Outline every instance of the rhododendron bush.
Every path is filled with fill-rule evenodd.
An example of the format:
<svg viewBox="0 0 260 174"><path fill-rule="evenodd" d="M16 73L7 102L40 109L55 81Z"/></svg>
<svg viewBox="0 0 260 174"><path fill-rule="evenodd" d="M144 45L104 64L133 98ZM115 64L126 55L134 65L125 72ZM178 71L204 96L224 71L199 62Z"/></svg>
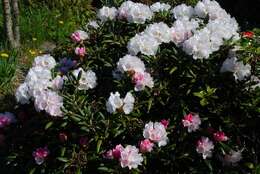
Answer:
<svg viewBox="0 0 260 174"><path fill-rule="evenodd" d="M254 128L259 112L259 80L257 76L255 53L249 54L245 52L245 45L260 41L257 35L240 34L238 23L215 1L205 0L198 2L194 7L183 4L173 7L165 3L156 3L150 6L129 1L124 2L118 7L103 7L97 11L97 18L71 34L67 42L59 46L52 55L41 55L37 56L23 83L16 91L16 98L21 108L28 108L16 117L7 113L0 114L0 128L4 127L3 135L10 134L4 141L6 149L6 164L20 170L35 173L132 173L205 173L225 173L250 171L256 163L253 152L247 149L253 148L254 140L249 140L241 131L247 132L247 122Z"/></svg>

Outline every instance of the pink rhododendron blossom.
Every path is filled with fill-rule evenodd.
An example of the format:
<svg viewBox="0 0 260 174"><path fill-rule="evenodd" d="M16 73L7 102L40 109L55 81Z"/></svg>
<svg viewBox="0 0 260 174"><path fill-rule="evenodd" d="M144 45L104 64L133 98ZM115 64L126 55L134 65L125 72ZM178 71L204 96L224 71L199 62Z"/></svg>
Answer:
<svg viewBox="0 0 260 174"><path fill-rule="evenodd" d="M49 149L48 151L47 147L43 147L45 148L38 148L33 152L33 156L35 160L35 162L39 165L41 165L45 160L49 154Z"/></svg>
<svg viewBox="0 0 260 174"><path fill-rule="evenodd" d="M153 143L148 139L146 139L140 142L140 151L143 153L147 152L151 152L153 148L154 144L155 143Z"/></svg>
<svg viewBox="0 0 260 174"><path fill-rule="evenodd" d="M192 132L197 130L198 128L199 130L199 127L201 123L201 122L200 118L198 114L193 114L191 113L189 114L183 117L185 118L182 120L183 126L188 128L188 132Z"/></svg>
<svg viewBox="0 0 260 174"><path fill-rule="evenodd" d="M77 42L78 42L88 39L89 36L88 35L85 31L79 30L75 31L75 32L71 34L71 37L72 41Z"/></svg>
<svg viewBox="0 0 260 174"><path fill-rule="evenodd" d="M148 88L153 88L154 84L154 83L153 79L149 73L145 72L137 72L132 76L132 80L135 85L135 91L139 91L144 90L145 86L150 87Z"/></svg>
<svg viewBox="0 0 260 174"><path fill-rule="evenodd" d="M142 164L143 159L142 155L138 152L140 151L134 146L128 145L121 151L121 155L120 162L122 168L128 167L130 169L139 167L137 166Z"/></svg>
<svg viewBox="0 0 260 174"><path fill-rule="evenodd" d="M123 150L124 149L122 145L120 143L119 145L115 145L117 146L113 149L112 150L112 155L114 159L120 159L121 157L121 153Z"/></svg>
<svg viewBox="0 0 260 174"><path fill-rule="evenodd" d="M81 57L85 56L86 52L86 51L85 47L76 47L75 50L75 54Z"/></svg>
<svg viewBox="0 0 260 174"><path fill-rule="evenodd" d="M12 123L16 122L15 116L11 113L7 112L3 113L0 113L0 128L3 128L10 125Z"/></svg>
<svg viewBox="0 0 260 174"><path fill-rule="evenodd" d="M169 120L164 119L159 122L164 125L165 128L167 128L169 124Z"/></svg>
<svg viewBox="0 0 260 174"><path fill-rule="evenodd" d="M212 141L208 140L210 139L206 137L202 137L199 141L198 139L196 150L198 153L202 154L203 159L207 159L205 158L210 157L212 156L212 150L214 149L214 145Z"/></svg>
<svg viewBox="0 0 260 174"><path fill-rule="evenodd" d="M158 143L158 145L159 147L164 146L167 144L168 139L166 130L163 124L158 122L152 123L154 122L149 122L149 123L145 125L145 129L143 130L143 134L144 138L149 139L154 142Z"/></svg>
<svg viewBox="0 0 260 174"><path fill-rule="evenodd" d="M217 131L219 132L215 132L213 135L215 140L220 142L223 141L227 141L228 139L228 138L223 131Z"/></svg>

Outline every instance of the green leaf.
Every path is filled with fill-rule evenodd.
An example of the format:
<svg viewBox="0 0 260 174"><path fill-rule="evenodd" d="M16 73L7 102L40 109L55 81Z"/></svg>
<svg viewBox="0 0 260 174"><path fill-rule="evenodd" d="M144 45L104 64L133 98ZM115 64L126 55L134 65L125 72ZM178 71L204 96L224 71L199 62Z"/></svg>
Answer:
<svg viewBox="0 0 260 174"><path fill-rule="evenodd" d="M36 168L34 168L30 170L29 174L34 174L36 170Z"/></svg>
<svg viewBox="0 0 260 174"><path fill-rule="evenodd" d="M57 161L58 160L62 162L66 162L65 163L69 161L67 158L63 157L57 157Z"/></svg>
<svg viewBox="0 0 260 174"><path fill-rule="evenodd" d="M53 124L55 122L51 121L47 123L45 127L45 130L49 129Z"/></svg>
<svg viewBox="0 0 260 174"><path fill-rule="evenodd" d="M96 151L98 154L100 152L100 148L102 143L102 140L98 140L97 144Z"/></svg>

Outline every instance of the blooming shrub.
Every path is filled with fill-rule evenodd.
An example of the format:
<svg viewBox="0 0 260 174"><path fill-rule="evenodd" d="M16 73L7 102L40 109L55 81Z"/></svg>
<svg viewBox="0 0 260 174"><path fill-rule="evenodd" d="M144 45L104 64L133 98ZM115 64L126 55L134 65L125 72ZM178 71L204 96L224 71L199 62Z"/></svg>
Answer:
<svg viewBox="0 0 260 174"><path fill-rule="evenodd" d="M249 121L253 121L252 126L256 126L256 117L259 112L259 82L250 78L257 75L253 61L255 57L251 55L247 60L243 59L244 42L251 43L260 38L252 37L240 38L238 24L216 1L202 0L194 7L183 4L175 7L170 7L166 4L155 4L150 7L144 4L127 1L117 8L113 7L103 7L97 13L97 21L91 21L81 29L74 32L67 43L57 48L53 55L45 55L35 58L33 66L29 71L23 84L17 89L16 100L31 110L31 102L40 114L31 115L32 122L22 120L18 129L29 129L28 134L22 135L22 139L28 140L31 144L25 143L20 139L7 151L16 157L7 159L9 165L16 167L28 166L25 170L32 169L31 172L58 173L171 173L200 173L205 170L209 173L218 173L241 172L238 162L252 164L251 169L246 167L242 170L249 171L254 167L253 155L249 150L252 146L246 136L241 135L241 131L246 131L244 124ZM22 154L20 149L25 149Z"/></svg>

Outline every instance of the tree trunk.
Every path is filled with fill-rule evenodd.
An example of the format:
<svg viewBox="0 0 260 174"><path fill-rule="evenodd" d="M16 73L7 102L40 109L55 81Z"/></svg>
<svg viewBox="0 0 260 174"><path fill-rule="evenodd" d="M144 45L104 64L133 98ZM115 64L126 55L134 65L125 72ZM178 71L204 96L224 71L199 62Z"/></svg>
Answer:
<svg viewBox="0 0 260 174"><path fill-rule="evenodd" d="M11 47L15 48L15 42L13 32L13 27L12 18L10 2L9 0L3 0L3 5L4 21L4 26L6 33L7 39L11 46Z"/></svg>
<svg viewBox="0 0 260 174"><path fill-rule="evenodd" d="M13 30L15 42L15 47L20 47L20 33L19 18L19 11L18 0L12 0L13 14L13 22L14 26Z"/></svg>
<svg viewBox="0 0 260 174"><path fill-rule="evenodd" d="M19 11L18 0L2 0L3 4L4 20L4 26L7 40L12 48L16 48L20 47L20 33L19 28L20 30L19 23Z"/></svg>

